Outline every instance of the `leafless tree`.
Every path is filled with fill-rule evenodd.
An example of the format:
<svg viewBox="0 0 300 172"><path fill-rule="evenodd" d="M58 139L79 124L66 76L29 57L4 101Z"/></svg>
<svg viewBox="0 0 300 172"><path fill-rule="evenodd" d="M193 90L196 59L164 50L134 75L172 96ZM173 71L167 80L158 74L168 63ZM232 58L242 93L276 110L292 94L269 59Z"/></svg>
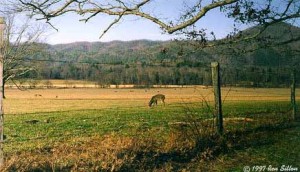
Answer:
<svg viewBox="0 0 300 172"><path fill-rule="evenodd" d="M5 16L6 20L6 36L4 44L4 60L3 83L3 97L4 95L4 88L5 84L10 80L18 86L14 80L19 77L23 76L30 72L35 70L35 67L28 63L27 60L31 58L31 56L36 55L36 53L43 51L43 44L38 43L43 33L45 33L45 27L40 25L33 25L35 26L30 25L30 19L26 19L18 24L16 24L16 19L15 15L11 14L11 15L8 14Z"/></svg>

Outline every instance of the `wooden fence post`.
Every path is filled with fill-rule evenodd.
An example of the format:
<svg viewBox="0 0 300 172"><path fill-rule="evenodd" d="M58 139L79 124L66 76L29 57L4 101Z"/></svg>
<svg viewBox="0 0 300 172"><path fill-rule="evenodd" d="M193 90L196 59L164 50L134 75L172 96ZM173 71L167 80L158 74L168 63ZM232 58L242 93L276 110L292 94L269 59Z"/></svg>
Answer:
<svg viewBox="0 0 300 172"><path fill-rule="evenodd" d="M296 91L295 87L296 89L295 84L296 84L295 81L295 71L293 70L291 74L291 100L292 112L292 116L293 120L297 119L296 112L297 114L297 110L296 97L296 93L295 89Z"/></svg>
<svg viewBox="0 0 300 172"><path fill-rule="evenodd" d="M215 109L214 113L217 118L217 131L219 134L223 134L223 118L222 109L221 92L220 74L220 67L218 62L213 62L211 63L212 73L212 80L214 92L215 105Z"/></svg>
<svg viewBox="0 0 300 172"><path fill-rule="evenodd" d="M4 136L3 132L4 126L4 120L3 103L3 93L1 89L3 89L2 84L3 86L3 58L4 60L3 51L3 37L5 26L5 21L3 17L0 17L0 168L2 168L4 164L4 157L3 146Z"/></svg>

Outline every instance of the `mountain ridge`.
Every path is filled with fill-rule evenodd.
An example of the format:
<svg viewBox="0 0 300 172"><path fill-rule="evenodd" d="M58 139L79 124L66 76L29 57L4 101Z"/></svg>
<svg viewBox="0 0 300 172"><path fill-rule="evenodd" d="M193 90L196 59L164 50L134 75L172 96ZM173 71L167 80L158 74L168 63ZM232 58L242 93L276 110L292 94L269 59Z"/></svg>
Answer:
<svg viewBox="0 0 300 172"><path fill-rule="evenodd" d="M300 40L285 45L281 45L276 47L270 47L271 41L285 41L290 35L300 37L300 28L292 26L288 24L279 24L278 27L274 26L267 28L262 35L258 38L258 43L254 40L244 43L224 45L219 47L207 48L203 49L192 45L187 41L158 41L144 40L101 42L77 42L69 44L48 45L48 54L45 56L36 56L35 59L46 59L47 63L39 64L37 72L26 77L39 77L45 79L80 79L96 81L102 84L136 84L140 85L163 84L173 84L177 85L186 84L198 84L205 85L210 84L211 80L210 75L210 63L213 61L219 61L224 69L231 71L222 75L232 83L229 84L252 83L257 86L265 86L264 81L272 82L268 86L279 86L286 82L287 76L275 79L268 79L269 76L262 76L257 77L256 73L263 74L275 71L285 73L290 70L291 66L300 63L299 54L294 54L300 51ZM257 26L244 31L247 33L257 31Z"/></svg>

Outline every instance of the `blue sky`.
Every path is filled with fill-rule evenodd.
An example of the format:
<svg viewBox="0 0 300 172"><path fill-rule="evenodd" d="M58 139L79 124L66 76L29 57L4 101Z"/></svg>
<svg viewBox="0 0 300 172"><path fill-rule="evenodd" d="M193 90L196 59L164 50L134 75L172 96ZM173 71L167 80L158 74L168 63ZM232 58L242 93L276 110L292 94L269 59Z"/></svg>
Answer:
<svg viewBox="0 0 300 172"><path fill-rule="evenodd" d="M177 37L176 36L163 33L159 26L145 19L132 16L125 16L121 22L113 26L100 40L99 37L103 32L115 18L104 14L98 15L90 20L86 23L79 21L82 17L75 14L70 13L54 18L50 22L59 30L49 29L47 32L46 40L44 37L43 42L54 44L67 43L85 41L93 42L98 41L105 42L117 40L127 41L130 40L144 39L153 40L169 40ZM154 16L164 21L169 21L171 20L176 21L186 8L186 6L193 6L197 0L152 0L149 6L141 10L156 15ZM212 31L214 32L217 38L223 38L229 33L233 31L233 20L226 18L224 13L221 13L219 9L215 9L208 12L204 18L200 19L196 24L197 27L207 29L208 34ZM274 0L273 2L280 10L280 4L283 0ZM242 25L237 27L244 29L248 26ZM212 1L210 0L202 0L207 3ZM23 22L24 16L18 19ZM297 26L299 26L300 21L298 20Z"/></svg>
<svg viewBox="0 0 300 172"><path fill-rule="evenodd" d="M87 23L78 21L83 18L74 14L73 14L68 14L54 19L50 22L58 29L58 33L54 30L49 30L46 42L52 44L66 43L82 41L88 41L92 42L97 41L108 42L106 41L120 40L124 41L141 39L158 40L169 40L176 37L174 35L170 35L163 33L159 26L151 22L141 18L130 16L125 17L120 23L114 26L100 39L98 38L107 27L114 19L114 17L103 15L99 15L95 17ZM233 29L232 21L228 19L217 9L208 13L202 20L197 23L197 27L208 29L209 32L214 31L218 38L222 38ZM170 19L178 18L184 8L182 1L172 0L156 0L144 11L150 11L160 18L169 20ZM194 0L186 0L185 2L192 5Z"/></svg>

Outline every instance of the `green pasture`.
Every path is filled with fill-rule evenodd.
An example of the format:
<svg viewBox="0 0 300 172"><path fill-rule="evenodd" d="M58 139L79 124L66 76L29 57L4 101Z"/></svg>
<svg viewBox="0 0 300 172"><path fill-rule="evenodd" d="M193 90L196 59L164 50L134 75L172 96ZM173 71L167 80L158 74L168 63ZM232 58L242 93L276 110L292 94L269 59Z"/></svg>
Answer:
<svg viewBox="0 0 300 172"><path fill-rule="evenodd" d="M224 130L224 137L206 137L211 131L215 131L213 95L209 89L197 90L193 88L185 89L81 89L38 89L22 92L13 89L8 90L7 97L4 102L5 118L4 128L5 140L3 145L6 163L4 171L109 171L113 170L118 171L138 170L149 171L241 171L244 166L267 165L279 166L281 164L300 166L298 162L300 149L299 144L299 123L295 123L291 118L291 106L287 89L242 89L238 88L225 94L223 102ZM158 93L166 94L166 107L160 104L151 108L147 106L149 97Z"/></svg>
<svg viewBox="0 0 300 172"><path fill-rule="evenodd" d="M53 112L48 112L21 114L16 115L12 114L5 115L5 131L6 139L4 148L5 152L9 154L15 152L39 148L45 146L50 146L55 143L64 141L79 137L88 137L96 135L101 136L112 133L127 136L135 136L137 130L142 130L156 132L158 138L168 135L172 123L187 121L192 116L193 120L212 118L213 110L213 106L200 103L195 103L191 104L176 104L165 106L157 106L152 108L144 107L140 107L92 110L57 111ZM289 102L277 102L244 101L240 102L232 102L224 103L224 118L242 117L256 120L255 125L260 119L271 118L285 118L290 111L290 106ZM232 128L232 125L227 124L226 128Z"/></svg>

